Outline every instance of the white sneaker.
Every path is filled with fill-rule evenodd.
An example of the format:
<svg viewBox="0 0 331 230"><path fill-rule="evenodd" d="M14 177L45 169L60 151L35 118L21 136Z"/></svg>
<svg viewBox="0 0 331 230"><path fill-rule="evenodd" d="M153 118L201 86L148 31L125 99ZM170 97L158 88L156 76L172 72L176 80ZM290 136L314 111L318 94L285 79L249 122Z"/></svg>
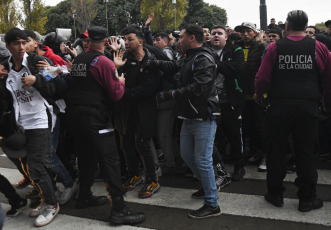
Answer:
<svg viewBox="0 0 331 230"><path fill-rule="evenodd" d="M68 202L73 195L74 193L77 189L77 184L75 181L72 187L65 188L65 189L62 193L59 199L59 203L62 205Z"/></svg>
<svg viewBox="0 0 331 230"><path fill-rule="evenodd" d="M51 205L45 204L44 206L45 208L43 212L37 217L35 221L35 225L39 227L42 226L44 226L48 224L52 221L59 211L60 210L59 203L54 204L56 205Z"/></svg>
<svg viewBox="0 0 331 230"><path fill-rule="evenodd" d="M266 161L266 157L263 157L263 158L258 168L258 171L261 172L266 172L267 170Z"/></svg>
<svg viewBox="0 0 331 230"><path fill-rule="evenodd" d="M31 210L29 216L32 217L36 217L40 215L45 209L45 203L42 202L39 206Z"/></svg>

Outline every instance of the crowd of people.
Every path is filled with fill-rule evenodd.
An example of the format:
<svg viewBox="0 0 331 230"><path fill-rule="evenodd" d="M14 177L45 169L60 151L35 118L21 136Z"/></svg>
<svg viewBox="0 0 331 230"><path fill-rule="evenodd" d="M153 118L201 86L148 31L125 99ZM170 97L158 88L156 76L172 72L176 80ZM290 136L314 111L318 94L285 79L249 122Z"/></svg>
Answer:
<svg viewBox="0 0 331 230"><path fill-rule="evenodd" d="M126 192L134 190L143 183L137 195L142 199L154 196L162 188L158 178L167 173L181 173L188 177L194 177L201 182L201 188L192 194L192 198L203 199L203 207L188 213L188 217L197 219L221 215L217 194L224 187L245 177L245 165L256 163L260 172L267 172L267 192L264 197L266 201L279 208L283 205L284 181L286 173L297 172L295 183L298 187L299 211L306 212L323 207L323 201L316 196L317 173L316 162L319 156L330 160L330 143L331 49L331 20L326 22L327 32L322 34L315 26L308 26L308 15L300 9L288 13L285 24L272 20L266 31L258 30L253 22L244 22L233 29L220 25L215 25L211 28L194 24L185 25L181 31L151 31L150 27L155 14L149 16L143 28L132 24L124 28L120 35L108 37L105 27L91 26L72 44L55 31L44 36L28 29L11 28L5 35L5 43L0 43L0 125L1 147L22 175L22 180L12 186L7 178L0 174L0 190L8 199L11 209L6 211L6 216L16 216L27 207L31 208L30 217L36 217L35 226L43 226L49 224L60 210L60 206L76 197L76 209L104 205L110 201L111 209L109 220L111 224L135 224L145 221L145 213L131 211L126 205L123 197ZM93 195L91 188L97 179L103 180L110 197ZM33 189L22 197L14 190L24 188L31 184ZM233 171L228 172L223 162L233 163ZM63 188L59 188L57 183L61 183Z"/></svg>

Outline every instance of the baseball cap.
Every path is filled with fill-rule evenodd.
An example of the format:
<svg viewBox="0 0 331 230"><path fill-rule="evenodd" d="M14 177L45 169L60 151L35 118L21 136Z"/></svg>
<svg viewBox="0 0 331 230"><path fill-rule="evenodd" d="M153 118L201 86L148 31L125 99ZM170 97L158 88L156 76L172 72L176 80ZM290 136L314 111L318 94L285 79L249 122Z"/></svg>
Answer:
<svg viewBox="0 0 331 230"><path fill-rule="evenodd" d="M89 39L97 41L105 39L107 36L107 29L103 27L97 26L93 26L89 28L88 29Z"/></svg>
<svg viewBox="0 0 331 230"><path fill-rule="evenodd" d="M248 22L244 22L240 25L235 27L234 29L236 32L240 32L244 29L246 28L251 29L256 32L257 32L257 30L254 23Z"/></svg>
<svg viewBox="0 0 331 230"><path fill-rule="evenodd" d="M88 38L89 36L87 29L85 32L80 34L79 37L81 39Z"/></svg>
<svg viewBox="0 0 331 230"><path fill-rule="evenodd" d="M25 146L26 146L26 136L20 131L18 131L16 132L7 138L3 139L2 143L1 144L4 151L7 156L11 158L22 158L26 156L27 154Z"/></svg>

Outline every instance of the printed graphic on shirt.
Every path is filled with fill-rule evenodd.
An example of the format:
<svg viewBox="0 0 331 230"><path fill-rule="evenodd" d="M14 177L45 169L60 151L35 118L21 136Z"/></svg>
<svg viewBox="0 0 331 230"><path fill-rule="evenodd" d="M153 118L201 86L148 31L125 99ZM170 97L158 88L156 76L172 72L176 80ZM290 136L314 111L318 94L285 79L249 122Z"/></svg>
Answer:
<svg viewBox="0 0 331 230"><path fill-rule="evenodd" d="M19 104L20 103L27 103L32 101L33 100L33 96L32 92L30 92L28 91L32 89L23 90L23 89L21 90L16 90L14 91L16 98Z"/></svg>
<svg viewBox="0 0 331 230"><path fill-rule="evenodd" d="M308 70L313 69L313 59L311 55L279 55L278 62L279 60L279 69L286 70Z"/></svg>

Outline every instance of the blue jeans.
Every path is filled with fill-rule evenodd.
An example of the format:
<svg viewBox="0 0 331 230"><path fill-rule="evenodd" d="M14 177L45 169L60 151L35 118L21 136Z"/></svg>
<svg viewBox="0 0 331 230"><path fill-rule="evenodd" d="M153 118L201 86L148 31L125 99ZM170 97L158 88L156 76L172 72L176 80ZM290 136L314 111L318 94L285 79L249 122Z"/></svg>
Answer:
<svg viewBox="0 0 331 230"><path fill-rule="evenodd" d="M73 186L74 182L71 176L61 161L56 154L56 151L58 146L59 140L59 135L60 121L61 120L57 119L56 124L50 136L50 148L49 153L45 156L44 160L45 166L52 179L53 188L56 190L56 183L54 179L53 179L56 174L59 180L62 184L63 184L65 188Z"/></svg>
<svg viewBox="0 0 331 230"><path fill-rule="evenodd" d="M215 177L214 173L212 156L214 139L217 125L215 121L184 120L182 126L180 137L180 141L181 155L183 159L200 181L201 181L203 189L205 193L204 204L214 207L218 206L217 193L217 189L215 181Z"/></svg>

